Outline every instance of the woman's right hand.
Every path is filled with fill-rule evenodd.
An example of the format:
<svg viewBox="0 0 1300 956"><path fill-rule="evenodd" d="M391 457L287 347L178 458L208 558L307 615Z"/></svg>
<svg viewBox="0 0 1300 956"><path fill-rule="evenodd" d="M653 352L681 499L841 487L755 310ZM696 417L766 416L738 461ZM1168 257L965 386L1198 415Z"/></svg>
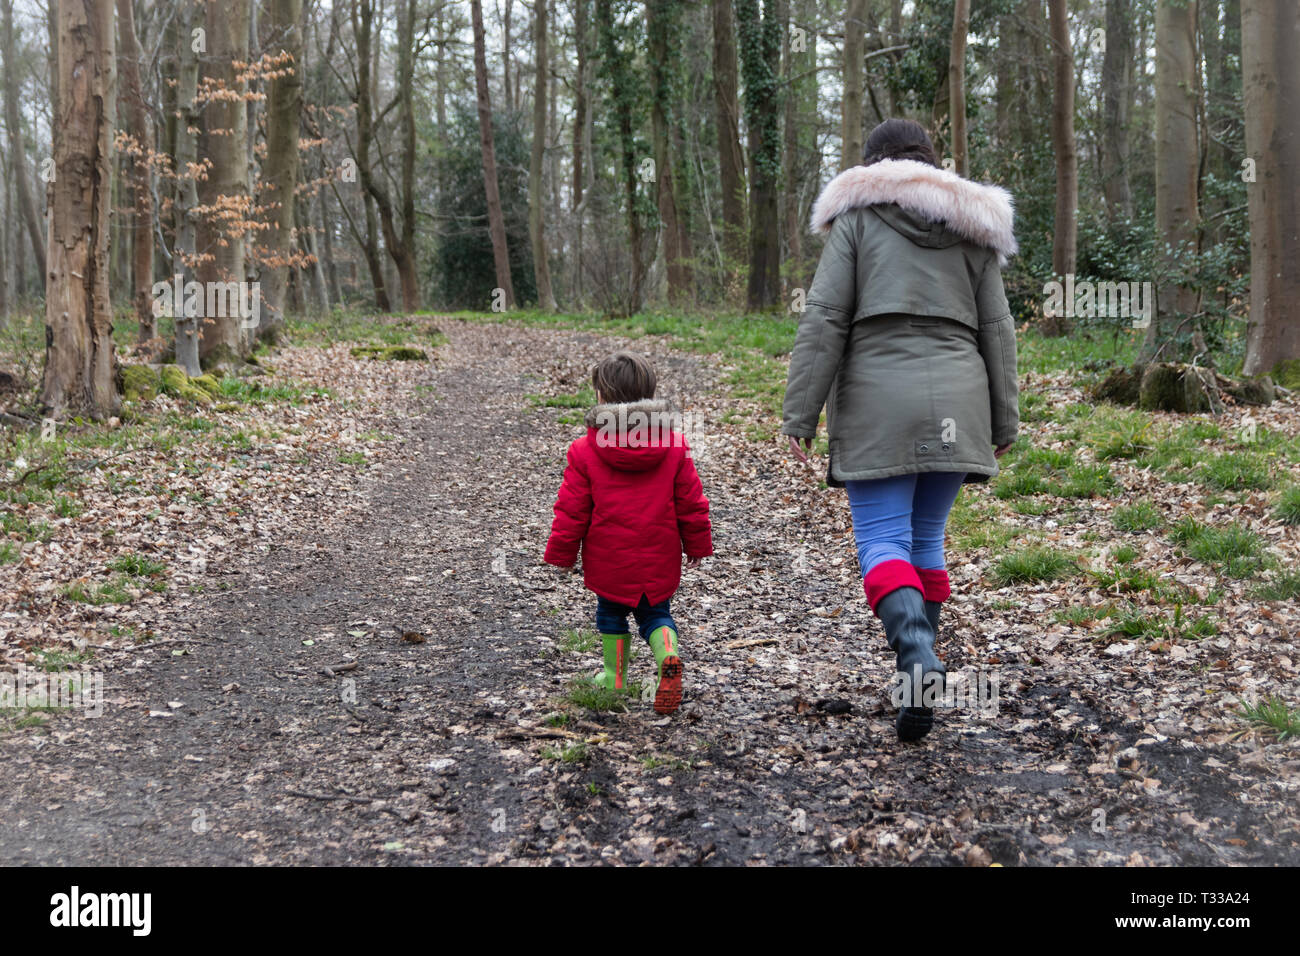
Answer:
<svg viewBox="0 0 1300 956"><path fill-rule="evenodd" d="M789 442L789 446L794 455L802 462L806 463L809 461L808 454L812 453L813 442L813 438L805 438L801 439L794 436L788 436ZM804 447L800 447L801 440Z"/></svg>
<svg viewBox="0 0 1300 956"><path fill-rule="evenodd" d="M1008 451L1014 442L1010 442L994 449L995 458L999 458Z"/></svg>

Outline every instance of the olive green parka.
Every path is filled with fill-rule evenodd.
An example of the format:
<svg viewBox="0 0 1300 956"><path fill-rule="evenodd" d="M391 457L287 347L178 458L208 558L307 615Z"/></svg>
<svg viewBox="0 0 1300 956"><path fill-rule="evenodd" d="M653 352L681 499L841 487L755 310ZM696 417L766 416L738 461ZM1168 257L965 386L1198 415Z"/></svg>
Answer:
<svg viewBox="0 0 1300 956"><path fill-rule="evenodd" d="M811 226L829 235L800 322L789 370L783 413L783 434L803 438L814 437L825 404L830 450L828 484L932 471L966 472L968 481L985 481L999 471L992 448L1013 442L1019 429L1015 334L999 270L1016 250L1011 195L999 187L974 183L946 170L913 160L885 160L845 171L830 182L814 206Z"/></svg>

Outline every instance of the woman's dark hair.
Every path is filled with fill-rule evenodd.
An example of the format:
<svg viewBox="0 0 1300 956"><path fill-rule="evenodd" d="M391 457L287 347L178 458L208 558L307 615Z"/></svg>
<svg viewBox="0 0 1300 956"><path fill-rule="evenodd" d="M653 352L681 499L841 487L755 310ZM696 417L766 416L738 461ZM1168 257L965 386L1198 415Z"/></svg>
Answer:
<svg viewBox="0 0 1300 956"><path fill-rule="evenodd" d="M611 404L629 403L654 397L657 383L654 368L643 355L629 350L621 350L605 358L594 367L592 375L592 386L599 394L599 400Z"/></svg>
<svg viewBox="0 0 1300 956"><path fill-rule="evenodd" d="M883 159L903 159L919 161L936 167L940 165L935 153L933 145L924 127L916 121L903 119L891 118L876 126L868 137L864 148L863 165L871 165Z"/></svg>

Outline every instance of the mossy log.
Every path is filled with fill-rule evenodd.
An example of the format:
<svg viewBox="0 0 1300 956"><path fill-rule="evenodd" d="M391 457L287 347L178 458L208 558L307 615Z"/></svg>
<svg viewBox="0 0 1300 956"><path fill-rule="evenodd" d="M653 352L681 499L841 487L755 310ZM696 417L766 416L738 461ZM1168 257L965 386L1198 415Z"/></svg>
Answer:
<svg viewBox="0 0 1300 956"><path fill-rule="evenodd" d="M1118 368L1089 390L1092 400L1125 405L1134 405L1142 409L1191 413L1210 412L1217 414L1223 411L1224 396L1230 396L1234 403L1248 405L1268 405L1276 396L1272 379L1267 376L1239 379L1231 379L1208 368L1177 363L1150 363L1144 367Z"/></svg>
<svg viewBox="0 0 1300 956"><path fill-rule="evenodd" d="M407 361L411 360L426 361L429 357L424 350L409 346L397 346L359 346L351 349L351 355L355 358L364 358L373 360L392 361Z"/></svg>

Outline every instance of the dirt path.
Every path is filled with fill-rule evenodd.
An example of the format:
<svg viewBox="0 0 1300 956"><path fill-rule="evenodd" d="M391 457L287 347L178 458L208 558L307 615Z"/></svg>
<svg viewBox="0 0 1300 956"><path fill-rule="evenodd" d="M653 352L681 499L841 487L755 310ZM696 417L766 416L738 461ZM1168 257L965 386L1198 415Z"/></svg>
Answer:
<svg viewBox="0 0 1300 956"><path fill-rule="evenodd" d="M445 322L450 344L429 376L434 395L391 423L405 442L403 457L370 470L363 513L320 516L317 525L289 528L236 590L204 597L177 613L171 643L144 647L106 674L104 717L59 716L46 728L0 736L0 863L125 864L592 862L745 863L1300 863L1295 822L1296 762L1194 741L1186 728L1151 724L1138 707L1145 681L1086 647L1056 649L1090 672L1088 682L1043 681L1028 627L986 634L978 592L956 605L944 650L950 668L987 664L995 646L1001 675L999 715L949 714L922 747L898 745L883 697L891 662L856 584L843 502L769 448L720 437L697 456L713 509L718 557L687 579L674 609L683 625L689 698L672 720L635 701L627 713L595 713L562 704L570 681L593 668L597 656L562 648L565 630L590 626L591 601L578 580L538 564L571 427L525 397L558 383L575 392L588 363L613 344L592 336ZM659 363L668 396L719 420L716 366L640 343ZM550 759L552 755L582 742L587 761ZM561 729L545 719L559 709L571 716ZM327 676L322 668L350 661L358 666ZM633 676L649 676L644 653Z"/></svg>

